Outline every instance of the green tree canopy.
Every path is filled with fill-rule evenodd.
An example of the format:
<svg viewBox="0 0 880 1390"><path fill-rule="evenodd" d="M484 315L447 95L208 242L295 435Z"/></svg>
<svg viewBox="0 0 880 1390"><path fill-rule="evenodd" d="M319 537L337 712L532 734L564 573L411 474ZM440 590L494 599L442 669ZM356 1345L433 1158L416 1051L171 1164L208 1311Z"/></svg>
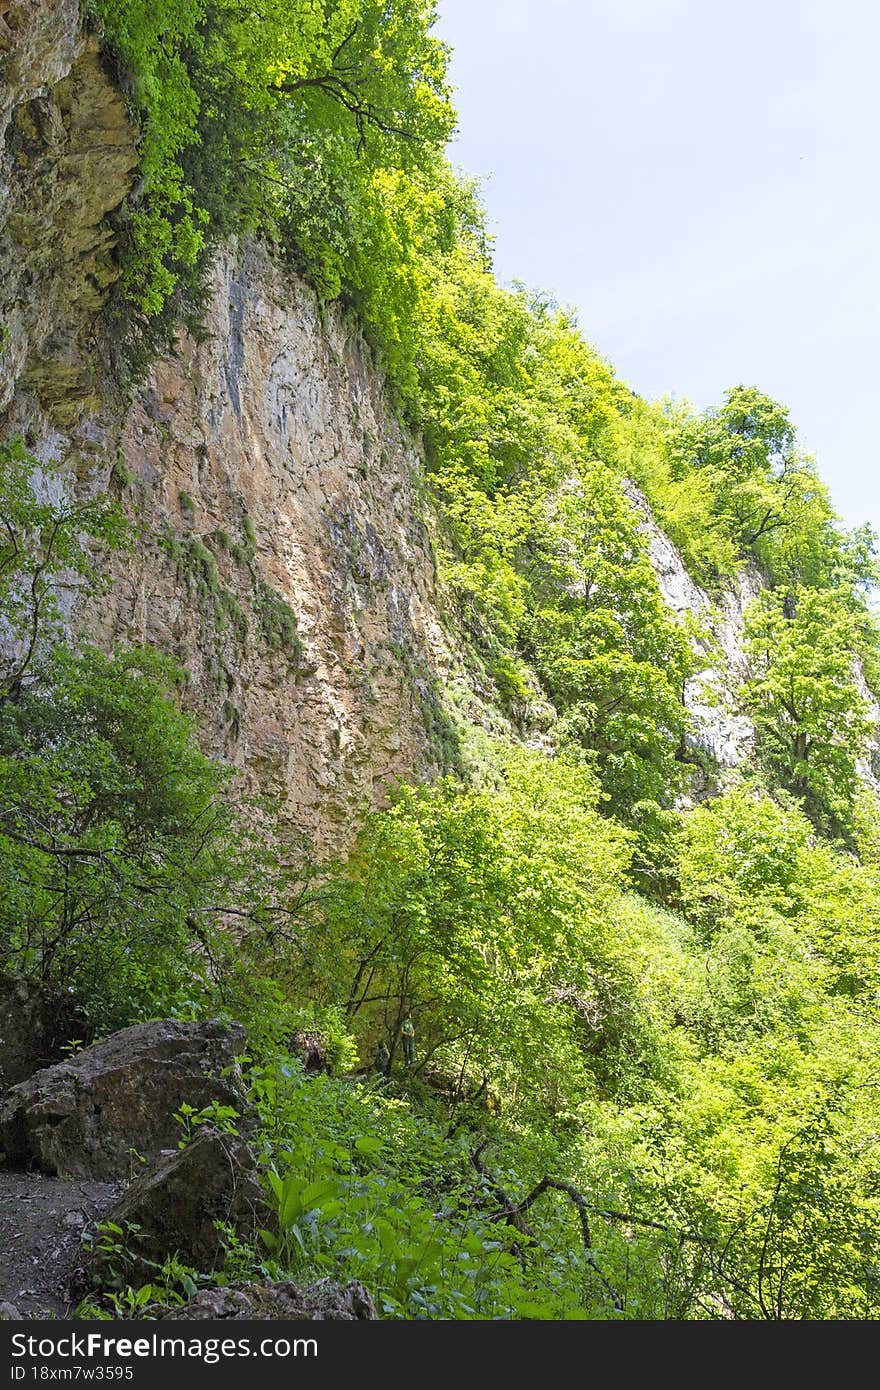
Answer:
<svg viewBox="0 0 880 1390"><path fill-rule="evenodd" d="M767 769L798 797L823 826L832 829L848 824L858 785L857 762L866 756L873 725L865 692L857 677L860 642L859 623L849 603L837 591L800 588L794 603L777 590L763 594L747 612L746 647L751 673L742 688L742 703L756 724Z"/></svg>
<svg viewBox="0 0 880 1390"><path fill-rule="evenodd" d="M5 965L53 985L76 989L96 1026L110 1029L174 1004L198 973L202 919L197 914L212 892L224 901L229 871L230 816L216 799L227 774L197 751L189 721L179 713L173 694L174 672L166 661L142 651L119 653L111 660L92 648L77 656L60 648L42 668L39 683L0 705L0 877L6 886L0 908L0 947Z"/></svg>

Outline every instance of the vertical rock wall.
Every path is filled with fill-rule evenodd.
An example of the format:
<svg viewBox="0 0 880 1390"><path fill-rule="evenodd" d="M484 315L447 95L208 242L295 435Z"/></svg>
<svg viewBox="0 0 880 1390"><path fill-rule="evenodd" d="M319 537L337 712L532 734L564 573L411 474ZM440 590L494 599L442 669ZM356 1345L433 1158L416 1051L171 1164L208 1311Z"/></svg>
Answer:
<svg viewBox="0 0 880 1390"><path fill-rule="evenodd" d="M365 807L382 798L387 780L422 775L452 755L454 737L436 695L450 659L434 606L434 561L417 491L418 456L385 403L383 384L358 333L338 312L323 317L313 293L254 244L231 249L216 262L204 339L182 340L174 360L158 364L133 401L123 401L106 371L99 315L117 273L106 215L124 201L137 161L137 134L92 38L80 27L78 0L0 0L0 437L21 434L39 460L63 462L68 488L81 494L110 483L137 524L132 552L113 561L113 588L86 606L67 595L73 625L109 647L121 641L152 642L178 655L191 675L185 701L198 717L204 746L241 769L241 791L277 798L291 822L311 832L323 849L346 845Z"/></svg>
<svg viewBox="0 0 880 1390"><path fill-rule="evenodd" d="M417 776L436 765L443 753L428 743L426 723L442 734L443 715L435 693L449 657L435 607L433 557L418 495L419 457L384 402L383 386L358 333L338 312L323 317L311 289L279 267L259 245L247 244L217 260L204 342L181 341L178 359L160 363L128 413L99 412L89 418L90 449L116 464L114 480L137 518L144 539L116 563L112 591L82 613L81 621L105 646L123 640L152 643L177 654L192 676L187 699L199 713L205 745L242 769L242 790L278 798L292 820L328 847L338 847L367 806L382 798L385 781Z"/></svg>
<svg viewBox="0 0 880 1390"><path fill-rule="evenodd" d="M32 392L60 418L69 421L97 402L100 376L94 341L95 319L118 272L112 258L112 237L102 219L124 199L137 159L136 137L121 95L102 66L96 40L80 29L78 0L0 0L0 412L13 404L16 391Z"/></svg>

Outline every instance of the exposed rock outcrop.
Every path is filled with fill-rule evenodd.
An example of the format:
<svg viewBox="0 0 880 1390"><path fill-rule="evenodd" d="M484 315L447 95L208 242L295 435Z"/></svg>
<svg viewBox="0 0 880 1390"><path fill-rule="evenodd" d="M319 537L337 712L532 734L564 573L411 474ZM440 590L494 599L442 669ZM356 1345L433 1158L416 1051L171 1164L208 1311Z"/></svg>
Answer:
<svg viewBox="0 0 880 1390"><path fill-rule="evenodd" d="M627 482L624 491L638 514L639 523L663 599L675 613L692 617L705 634L698 642L698 649L705 654L707 664L688 681L683 698L693 722L688 741L693 748L707 754L722 770L735 768L750 756L755 743L755 730L750 720L737 712L733 692L746 670L742 646L745 608L760 591L760 578L747 568L716 602L690 577L679 551L657 524L646 498L634 484Z"/></svg>
<svg viewBox="0 0 880 1390"><path fill-rule="evenodd" d="M94 352L95 319L119 270L112 256L113 238L103 219L124 200L137 159L136 133L129 120L122 95L103 68L96 39L81 30L78 0L0 0L0 324L3 330L0 358L0 411L9 404L17 387L32 391L57 420L73 421L85 406L98 403L100 358Z"/></svg>
<svg viewBox="0 0 880 1390"><path fill-rule="evenodd" d="M215 1101L246 1116L247 1104L234 1058L244 1050L244 1030L238 1024L161 1022L139 1024L121 1031L63 1063L41 1071L11 1090L0 1107L0 1146L10 1163L34 1165L50 1174L104 1180L130 1176L133 1152L149 1159L177 1145L182 1130L173 1115L185 1102L198 1110Z"/></svg>
<svg viewBox="0 0 880 1390"><path fill-rule="evenodd" d="M862 662L857 660L855 664L855 681L858 692L865 704L868 716L873 727L873 731L865 756L857 761L856 768L859 776L868 788L880 797L880 704L867 682Z"/></svg>
<svg viewBox="0 0 880 1390"><path fill-rule="evenodd" d="M113 591L77 613L74 625L109 648L125 640L150 642L179 656L191 674L186 700L199 719L204 747L242 770L241 791L278 798L291 824L312 834L321 850L345 848L363 811L383 798L387 783L431 771L451 755L455 736L436 696L453 662L437 613L433 554L419 499L419 455L386 402L384 383L357 328L338 310L323 311L311 290L255 243L229 248L214 264L204 337L181 339L176 359L158 364L132 401L122 400L108 372L101 308L118 269L104 215L124 201L134 174L138 138L94 41L80 26L78 0L0 0L0 437L21 434L39 461L61 461L70 490L81 495L111 483L138 519L139 543L113 567ZM73 592L60 605L69 617Z"/></svg>
<svg viewBox="0 0 880 1390"><path fill-rule="evenodd" d="M127 641L151 643L178 656L187 672L186 704L197 717L204 749L239 769L238 793L273 798L289 826L311 835L320 854L347 849L365 813L398 779L417 780L456 763L461 729L441 696L452 687L467 719L540 748L553 746L544 729L512 732L490 686L467 670L441 618L432 547L421 488L420 444L399 424L361 331L338 307L321 307L314 293L258 240L229 245L214 259L203 335L181 336L173 359L156 364L142 387L124 401L104 367L109 354L101 308L119 271L105 215L121 205L135 176L138 136L93 37L80 24L78 0L0 0L0 413L0 437L22 434L39 461L62 461L68 487L81 495L109 484L137 519L138 544L108 564L114 587L98 601L76 607L73 589L60 604L69 625L109 649ZM663 594L672 609L693 614L709 630L705 667L688 685L684 698L694 720L691 746L724 772L751 757L755 730L736 710L731 692L742 669L742 611L759 584L751 572L716 603L694 583L636 487L630 487ZM696 795L715 789L711 768L705 784Z"/></svg>
<svg viewBox="0 0 880 1390"><path fill-rule="evenodd" d="M125 494L136 501L145 529L142 544L115 566L112 592L79 614L82 626L104 646L142 640L179 655L190 676L187 700L199 716L204 747L241 769L241 792L275 797L292 824L311 833L323 850L344 845L365 810L383 797L387 782L416 776L433 765L425 723L444 723L435 690L447 674L450 658L436 610L432 550L418 495L419 456L384 401L383 383L356 328L337 309L322 314L313 292L256 244L246 244L217 258L204 341L181 340L179 360L159 364L127 415L92 417L95 468L120 454L132 479ZM86 450L81 434L65 447Z"/></svg>
<svg viewBox="0 0 880 1390"><path fill-rule="evenodd" d="M202 1291L186 1306L166 1313L164 1318L176 1320L376 1320L378 1316L370 1294L360 1282L355 1281L343 1286L324 1281L307 1289L302 1289L291 1283L246 1283Z"/></svg>
<svg viewBox="0 0 880 1390"><path fill-rule="evenodd" d="M258 1179L255 1159L247 1144L238 1136L204 1128L185 1148L165 1157L154 1171L134 1180L105 1218L125 1229L129 1222L139 1228L130 1241L133 1252L146 1259L160 1262L167 1256L177 1253L185 1264L209 1273L222 1258L223 1238L215 1223L229 1224L242 1239L253 1240L259 1227L269 1224L269 1211Z"/></svg>
<svg viewBox="0 0 880 1390"><path fill-rule="evenodd" d="M49 989L34 980L12 975L0 975L0 1095L6 1090L63 1058L65 1045L89 1040L89 1022L78 1008L75 998L65 991Z"/></svg>

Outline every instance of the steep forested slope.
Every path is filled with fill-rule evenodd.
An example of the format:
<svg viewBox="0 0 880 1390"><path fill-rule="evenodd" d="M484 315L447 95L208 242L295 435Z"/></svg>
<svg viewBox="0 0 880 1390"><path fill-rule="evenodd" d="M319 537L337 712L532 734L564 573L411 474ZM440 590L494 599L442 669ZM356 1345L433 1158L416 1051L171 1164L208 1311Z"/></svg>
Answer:
<svg viewBox="0 0 880 1390"><path fill-rule="evenodd" d="M6 652L0 685L0 947L6 968L74 992L99 1035L140 1018L224 1013L244 1020L278 1231L254 1249L230 1237L222 1279L262 1270L363 1277L389 1317L873 1318L878 1310L877 1049L880 835L874 768L878 635L869 599L877 567L870 530L845 531L784 407L742 384L704 415L635 397L556 303L497 284L477 196L443 153L456 120L426 0L264 0L257 13L237 0L86 0L91 91L123 93L137 138L137 179L111 209L102 252L112 260L89 320L105 355L87 392L28 356L19 313L8 334L18 382L0 442L0 583ZM148 552L156 557L158 629L143 593L128 625L101 619ZM332 1074L307 1078L288 1052L295 1031L318 1034ZM17 109L7 150L33 160L40 95ZM707 730L721 716L736 733L723 760ZM402 1027L415 1021L416 1065L401 1068ZM296 731L321 703L327 743ZM6 236L25 247L29 210L20 205ZM149 1296L174 1302L181 1290L167 1270ZM136 1295L122 1283L102 1304L124 1310ZM289 793L300 761L311 768L299 804ZM657 561L662 551L680 577L681 603ZM317 845L303 833L329 821L342 829ZM180 700L202 712L202 748ZM344 796L329 770L346 767Z"/></svg>

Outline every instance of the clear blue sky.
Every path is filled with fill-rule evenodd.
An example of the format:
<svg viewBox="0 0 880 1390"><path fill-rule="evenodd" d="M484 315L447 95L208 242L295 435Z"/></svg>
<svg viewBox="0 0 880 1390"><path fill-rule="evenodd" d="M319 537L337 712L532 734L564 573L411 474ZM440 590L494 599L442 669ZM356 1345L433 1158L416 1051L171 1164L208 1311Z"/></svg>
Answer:
<svg viewBox="0 0 880 1390"><path fill-rule="evenodd" d="M877 176L880 135L880 7L875 0L445 0L439 0L439 34L451 44L461 132L449 151L456 165L485 178L484 195L496 241L496 269L502 281L520 279L575 307L583 331L631 386L646 396L676 395L703 407L717 403L727 385L755 384L789 406L803 445L813 453L848 524L869 520L880 530L880 181Z"/></svg>

